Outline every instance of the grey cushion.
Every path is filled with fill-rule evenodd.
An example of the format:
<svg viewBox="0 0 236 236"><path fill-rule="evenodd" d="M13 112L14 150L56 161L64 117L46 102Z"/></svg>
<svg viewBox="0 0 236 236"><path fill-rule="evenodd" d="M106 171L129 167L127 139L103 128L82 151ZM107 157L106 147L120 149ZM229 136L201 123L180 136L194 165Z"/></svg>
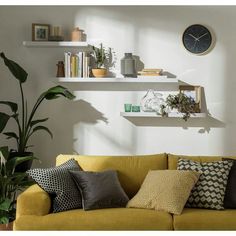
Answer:
<svg viewBox="0 0 236 236"><path fill-rule="evenodd" d="M205 208L214 209L220 210L225 208L223 206L225 193L229 172L233 164L232 161L219 161L202 163L190 160L184 159L178 159L178 170L190 170L200 172L201 174L198 181L195 186L192 190L188 200L185 207Z"/></svg>
<svg viewBox="0 0 236 236"><path fill-rule="evenodd" d="M124 191L121 186L116 171L110 170L102 172L96 172L74 171L69 171L73 177L73 178L81 192L82 198L83 209L86 210L105 208L125 207L129 199Z"/></svg>
<svg viewBox="0 0 236 236"><path fill-rule="evenodd" d="M57 167L52 168L36 169L32 169L27 172L36 182L44 191L48 192L52 198L53 204L52 203L53 212L59 212L77 208L82 208L82 201L80 193L73 180L68 170L81 170L81 169L77 162L73 159L68 161Z"/></svg>
<svg viewBox="0 0 236 236"><path fill-rule="evenodd" d="M230 160L234 163L230 171L226 188L225 196L224 201L224 208L231 209L236 209L236 160L234 159L227 158L223 158L223 160Z"/></svg>

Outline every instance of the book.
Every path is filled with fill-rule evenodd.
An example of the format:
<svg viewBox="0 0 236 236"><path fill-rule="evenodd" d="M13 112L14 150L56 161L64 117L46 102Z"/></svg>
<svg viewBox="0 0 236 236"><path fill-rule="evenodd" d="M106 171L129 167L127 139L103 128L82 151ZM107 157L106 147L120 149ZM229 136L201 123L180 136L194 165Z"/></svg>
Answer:
<svg viewBox="0 0 236 236"><path fill-rule="evenodd" d="M160 78L158 79L163 78L167 78L167 76L160 75L156 76L158 75L151 75L147 76L141 75L139 75L136 77L141 79L154 78L156 79Z"/></svg>

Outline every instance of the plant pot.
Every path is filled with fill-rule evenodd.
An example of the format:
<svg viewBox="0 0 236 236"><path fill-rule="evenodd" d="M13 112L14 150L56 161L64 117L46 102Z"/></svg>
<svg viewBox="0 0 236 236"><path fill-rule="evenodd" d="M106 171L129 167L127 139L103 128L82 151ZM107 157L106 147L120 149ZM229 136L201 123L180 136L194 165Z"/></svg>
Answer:
<svg viewBox="0 0 236 236"><path fill-rule="evenodd" d="M107 69L103 68L99 68L97 69L92 69L92 74L93 72L94 77L99 78L101 78L106 77L107 73Z"/></svg>
<svg viewBox="0 0 236 236"><path fill-rule="evenodd" d="M29 160L24 162L16 166L15 171L16 172L25 172L31 168L33 160ZM22 153L14 152L10 152L9 158L20 157L33 156L33 152L26 152Z"/></svg>
<svg viewBox="0 0 236 236"><path fill-rule="evenodd" d="M8 224L0 224L0 231L12 231L13 229L13 222L9 222Z"/></svg>

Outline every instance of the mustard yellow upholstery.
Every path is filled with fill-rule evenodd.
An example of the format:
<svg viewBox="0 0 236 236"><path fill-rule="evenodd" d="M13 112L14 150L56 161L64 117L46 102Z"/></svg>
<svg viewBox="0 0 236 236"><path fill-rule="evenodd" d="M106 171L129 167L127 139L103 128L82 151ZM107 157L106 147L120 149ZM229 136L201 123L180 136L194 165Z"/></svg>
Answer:
<svg viewBox="0 0 236 236"><path fill-rule="evenodd" d="M51 214L45 216L27 215L22 216L15 221L14 226L14 230L82 230L148 230L169 230L173 229L172 222L172 216L168 213L150 210L142 209L111 208L109 209L94 210L88 211L84 211L81 209Z"/></svg>
<svg viewBox="0 0 236 236"><path fill-rule="evenodd" d="M218 161L222 160L223 156L196 156L178 155L168 154L168 169L172 170L176 170L177 168L177 163L180 158L185 159L201 162L201 163L206 162ZM227 158L229 158L236 159L236 157L231 156Z"/></svg>
<svg viewBox="0 0 236 236"><path fill-rule="evenodd" d="M17 218L23 215L36 215L40 216L47 215L50 211L51 204L51 200L48 194L42 189L37 185L36 184L31 186L25 191L21 194L19 196L17 199L17 207L16 218Z"/></svg>
<svg viewBox="0 0 236 236"><path fill-rule="evenodd" d="M174 215L173 217L173 221L174 229L177 230L236 230L236 210L226 209L228 210L215 210L201 209L189 208L185 208L182 213L181 215Z"/></svg>
<svg viewBox="0 0 236 236"><path fill-rule="evenodd" d="M129 197L133 197L138 191L149 170L160 170L167 169L167 154L157 154L155 155L131 156L92 156L70 155L59 155L56 160L56 165L60 165L70 159L73 158L78 161L79 165L81 166L83 170L88 171L103 171L109 169L117 170L118 176L122 186L125 191Z"/></svg>

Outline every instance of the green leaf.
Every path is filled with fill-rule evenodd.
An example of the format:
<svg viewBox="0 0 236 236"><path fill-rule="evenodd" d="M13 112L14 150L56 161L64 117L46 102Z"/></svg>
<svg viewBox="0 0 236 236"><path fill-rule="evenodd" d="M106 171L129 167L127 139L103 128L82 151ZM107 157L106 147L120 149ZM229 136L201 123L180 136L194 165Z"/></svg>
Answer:
<svg viewBox="0 0 236 236"><path fill-rule="evenodd" d="M7 211L8 211L9 207L10 208L12 200L11 202L11 199L6 198L1 202L0 203L0 210Z"/></svg>
<svg viewBox="0 0 236 236"><path fill-rule="evenodd" d="M52 133L47 127L43 126L37 126L33 129L32 133L33 133L39 130L43 130L47 132L51 137L52 138L53 138L53 134Z"/></svg>
<svg viewBox="0 0 236 236"><path fill-rule="evenodd" d="M1 53L0 54L0 55L3 59L5 64L13 75L14 75L15 78L19 80L20 83L24 83L27 79L28 73L19 65L15 62L7 58L3 52Z"/></svg>
<svg viewBox="0 0 236 236"><path fill-rule="evenodd" d="M11 108L12 112L16 113L18 109L18 105L16 103L8 101L0 101L0 104L4 104L9 106Z"/></svg>
<svg viewBox="0 0 236 236"><path fill-rule="evenodd" d="M3 131L8 121L11 116L8 115L8 114L0 112L0 133Z"/></svg>
<svg viewBox="0 0 236 236"><path fill-rule="evenodd" d="M47 99L48 100L50 100L58 98L60 95L65 97L71 100L75 98L75 97L68 89L64 87L59 85L60 86L56 86L49 89L41 95L43 97Z"/></svg>
<svg viewBox="0 0 236 236"><path fill-rule="evenodd" d="M17 141L19 138L16 133L12 132L4 132L3 134L7 136L7 139L15 138Z"/></svg>
<svg viewBox="0 0 236 236"><path fill-rule="evenodd" d="M9 222L9 218L6 216L2 216L2 213L0 216L0 224L8 224Z"/></svg>
<svg viewBox="0 0 236 236"><path fill-rule="evenodd" d="M39 123L41 123L46 121L50 118L43 118L45 119L40 119L31 121L30 123L30 127L31 127Z"/></svg>
<svg viewBox="0 0 236 236"><path fill-rule="evenodd" d="M36 157L30 156L26 156L24 157L17 157L11 158L11 159L7 161L6 166L6 167L9 172L12 172L16 166L26 161L31 160L37 159Z"/></svg>
<svg viewBox="0 0 236 236"><path fill-rule="evenodd" d="M0 151L5 159L7 160L9 156L9 151L8 146L2 146L4 147L0 147Z"/></svg>

